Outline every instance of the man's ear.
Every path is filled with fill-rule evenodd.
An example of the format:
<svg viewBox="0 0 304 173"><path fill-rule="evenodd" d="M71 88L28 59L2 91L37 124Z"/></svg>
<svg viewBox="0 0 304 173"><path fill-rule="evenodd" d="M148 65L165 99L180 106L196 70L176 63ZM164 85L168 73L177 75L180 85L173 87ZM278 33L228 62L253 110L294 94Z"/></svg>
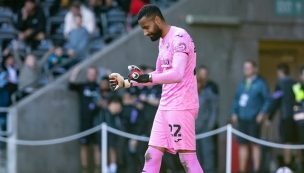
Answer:
<svg viewBox="0 0 304 173"><path fill-rule="evenodd" d="M161 21L162 21L160 17L159 16L155 16L154 20L157 25L160 26L161 25Z"/></svg>

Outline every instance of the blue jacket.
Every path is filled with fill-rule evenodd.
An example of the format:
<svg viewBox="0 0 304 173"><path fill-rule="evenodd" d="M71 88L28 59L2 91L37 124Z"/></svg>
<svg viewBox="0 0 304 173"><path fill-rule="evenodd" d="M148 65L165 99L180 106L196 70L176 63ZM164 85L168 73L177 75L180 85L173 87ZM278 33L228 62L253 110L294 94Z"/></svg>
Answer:
<svg viewBox="0 0 304 173"><path fill-rule="evenodd" d="M244 120L255 120L256 116L260 113L267 113L271 102L271 98L269 89L266 83L261 77L257 76L252 82L250 86L251 87L246 88L246 80L243 80L239 85L234 99L233 108L233 113L237 115L239 119Z"/></svg>

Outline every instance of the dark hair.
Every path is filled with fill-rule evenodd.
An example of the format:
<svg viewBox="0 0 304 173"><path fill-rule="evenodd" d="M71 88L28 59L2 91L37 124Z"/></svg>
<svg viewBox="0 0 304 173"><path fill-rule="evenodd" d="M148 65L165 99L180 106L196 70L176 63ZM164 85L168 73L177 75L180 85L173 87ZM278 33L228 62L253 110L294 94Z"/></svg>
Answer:
<svg viewBox="0 0 304 173"><path fill-rule="evenodd" d="M208 70L208 67L205 65L200 65L198 69L201 70L199 69L203 69Z"/></svg>
<svg viewBox="0 0 304 173"><path fill-rule="evenodd" d="M284 63L282 63L277 66L277 70L282 71L285 75L289 75L290 74L290 70L288 64Z"/></svg>
<svg viewBox="0 0 304 173"><path fill-rule="evenodd" d="M107 80L108 82L109 78L107 75L105 75L101 77L101 80Z"/></svg>
<svg viewBox="0 0 304 173"><path fill-rule="evenodd" d="M82 5L80 1L75 1L71 3L71 8L75 8L80 9L81 5Z"/></svg>
<svg viewBox="0 0 304 173"><path fill-rule="evenodd" d="M111 96L110 95L108 102L108 104L114 103L118 103L122 105L123 101L122 103L122 99L119 95L115 94Z"/></svg>
<svg viewBox="0 0 304 173"><path fill-rule="evenodd" d="M161 12L161 11L156 5L148 4L149 5L144 5L139 12L137 16L138 21L139 20L144 17L153 17L157 16L161 18L164 22L165 20Z"/></svg>
<svg viewBox="0 0 304 173"><path fill-rule="evenodd" d="M28 2L32 2L30 3L36 4L36 0L26 0L25 3Z"/></svg>
<svg viewBox="0 0 304 173"><path fill-rule="evenodd" d="M250 64L255 68L259 67L258 66L256 61L252 60L246 60L245 63L249 63Z"/></svg>

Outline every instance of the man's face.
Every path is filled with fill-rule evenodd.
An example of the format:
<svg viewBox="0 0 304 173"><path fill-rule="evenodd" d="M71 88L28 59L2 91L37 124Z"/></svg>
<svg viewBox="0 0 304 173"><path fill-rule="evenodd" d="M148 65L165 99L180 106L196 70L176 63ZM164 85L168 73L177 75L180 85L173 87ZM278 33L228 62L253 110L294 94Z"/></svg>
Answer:
<svg viewBox="0 0 304 173"><path fill-rule="evenodd" d="M10 57L6 59L5 64L7 66L13 66L14 64L14 59L11 55Z"/></svg>
<svg viewBox="0 0 304 173"><path fill-rule="evenodd" d="M71 7L71 13L75 16L80 14L80 9L76 7Z"/></svg>
<svg viewBox="0 0 304 173"><path fill-rule="evenodd" d="M257 70L251 63L247 62L245 62L243 68L244 73L245 77L250 77L255 75L257 71Z"/></svg>
<svg viewBox="0 0 304 173"><path fill-rule="evenodd" d="M284 77L285 76L283 71L279 69L277 71L277 78L280 79Z"/></svg>
<svg viewBox="0 0 304 173"><path fill-rule="evenodd" d="M25 6L24 6L27 11L30 12L35 9L35 3L30 1L26 1L25 4Z"/></svg>
<svg viewBox="0 0 304 173"><path fill-rule="evenodd" d="M92 68L89 68L87 71L87 80L90 82L96 82L97 77L97 73L96 69Z"/></svg>
<svg viewBox="0 0 304 173"><path fill-rule="evenodd" d="M208 78L208 73L207 69L202 68L201 70L200 68L197 75L199 80L206 81Z"/></svg>
<svg viewBox="0 0 304 173"><path fill-rule="evenodd" d="M162 35L162 31L158 25L157 25L156 21L158 17L149 17L143 16L138 22L141 27L143 30L145 36L150 37L151 41L157 41Z"/></svg>
<svg viewBox="0 0 304 173"><path fill-rule="evenodd" d="M100 83L99 87L100 85L100 90L109 90L110 89L109 86L109 80L102 80L101 79Z"/></svg>

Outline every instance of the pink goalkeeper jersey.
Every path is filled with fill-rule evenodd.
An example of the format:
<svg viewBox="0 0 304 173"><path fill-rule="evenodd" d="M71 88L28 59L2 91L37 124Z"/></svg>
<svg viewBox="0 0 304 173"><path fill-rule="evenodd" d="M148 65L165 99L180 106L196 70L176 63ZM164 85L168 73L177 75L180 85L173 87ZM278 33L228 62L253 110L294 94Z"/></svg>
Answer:
<svg viewBox="0 0 304 173"><path fill-rule="evenodd" d="M171 26L169 31L165 37L160 39L159 44L159 52L157 61L156 66L156 70L152 74L152 83L156 83L163 84L162 89L162 94L159 107L160 110L178 110L197 109L199 104L198 103L197 82L195 74L196 60L196 52L194 43L192 39L188 33L184 29L173 26Z"/></svg>

